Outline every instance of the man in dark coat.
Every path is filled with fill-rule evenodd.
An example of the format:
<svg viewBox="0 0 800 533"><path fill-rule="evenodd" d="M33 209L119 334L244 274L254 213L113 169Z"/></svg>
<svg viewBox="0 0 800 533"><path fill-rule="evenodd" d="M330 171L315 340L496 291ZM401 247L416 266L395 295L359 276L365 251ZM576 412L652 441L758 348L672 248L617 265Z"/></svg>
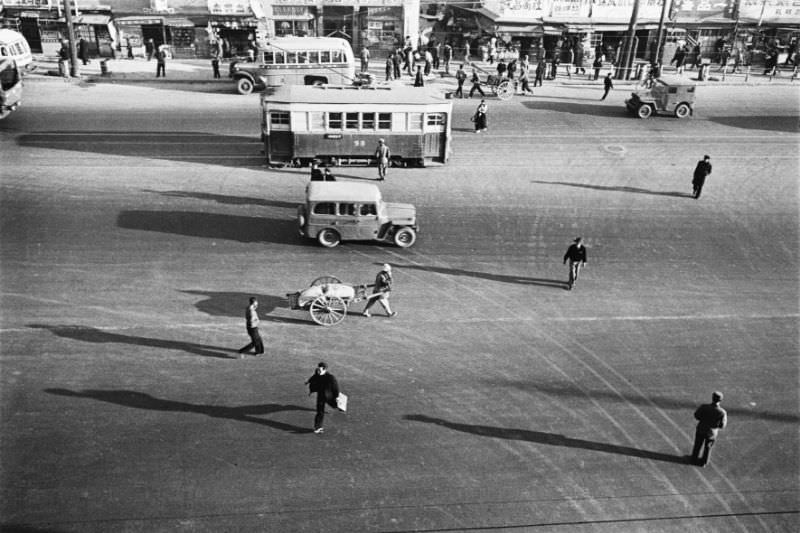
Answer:
<svg viewBox="0 0 800 533"><path fill-rule="evenodd" d="M605 99L609 93L613 88L612 74L613 73L609 72L603 81L604 83L604 93L601 99L601 100L605 100Z"/></svg>
<svg viewBox="0 0 800 533"><path fill-rule="evenodd" d="M707 176L711 174L712 170L712 166L710 162L710 155L705 155L702 161L698 162L694 172L692 183L693 187L693 196L695 199L699 199Z"/></svg>
<svg viewBox="0 0 800 533"><path fill-rule="evenodd" d="M698 421L691 459L693 463L699 466L705 466L708 462L710 458L711 447L714 445L719 430L725 427L727 423L727 414L725 410L719 406L723 396L721 392L712 392L712 402L709 404L703 404L695 411L694 416ZM702 456L700 453L702 448Z"/></svg>
<svg viewBox="0 0 800 533"><path fill-rule="evenodd" d="M585 246L582 243L582 238L578 236L569 247L563 258L563 262L565 265L569 259L569 277L567 290L571 291L579 276L580 268L586 264L587 255Z"/></svg>
<svg viewBox="0 0 800 533"><path fill-rule="evenodd" d="M534 87L543 85L543 81L546 69L546 65L543 59L538 61L535 71L535 76Z"/></svg>
<svg viewBox="0 0 800 533"><path fill-rule="evenodd" d="M87 65L89 62L89 43L84 38L80 38L78 45L78 57L82 60L83 65Z"/></svg>
<svg viewBox="0 0 800 533"><path fill-rule="evenodd" d="M337 408L336 400L339 395L339 388L338 383L335 377L327 371L328 367L325 362L320 362L314 373L306 382L309 387L309 395L316 393L316 414L314 420L314 433L318 434L324 432L323 423L326 404L334 408Z"/></svg>

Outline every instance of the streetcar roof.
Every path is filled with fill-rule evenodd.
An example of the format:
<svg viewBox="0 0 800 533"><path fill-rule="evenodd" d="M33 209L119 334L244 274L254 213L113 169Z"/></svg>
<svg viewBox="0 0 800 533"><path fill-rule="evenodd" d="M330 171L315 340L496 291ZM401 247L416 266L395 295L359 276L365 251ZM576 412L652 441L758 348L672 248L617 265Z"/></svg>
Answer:
<svg viewBox="0 0 800 533"><path fill-rule="evenodd" d="M312 104L326 105L331 104L406 104L419 105L444 103L448 102L440 91L433 89L420 88L408 86L392 87L375 86L369 87L322 85L285 85L268 89L262 96L262 103L272 102Z"/></svg>
<svg viewBox="0 0 800 533"><path fill-rule="evenodd" d="M345 49L350 48L349 42L341 38L331 37L274 37L263 42L263 47L272 47L289 51L307 51L334 49Z"/></svg>
<svg viewBox="0 0 800 533"><path fill-rule="evenodd" d="M355 203L364 202L380 202L381 198L381 194L379 189L375 184L351 182L319 182L315 181L309 183L307 193L307 200L310 202L351 202Z"/></svg>

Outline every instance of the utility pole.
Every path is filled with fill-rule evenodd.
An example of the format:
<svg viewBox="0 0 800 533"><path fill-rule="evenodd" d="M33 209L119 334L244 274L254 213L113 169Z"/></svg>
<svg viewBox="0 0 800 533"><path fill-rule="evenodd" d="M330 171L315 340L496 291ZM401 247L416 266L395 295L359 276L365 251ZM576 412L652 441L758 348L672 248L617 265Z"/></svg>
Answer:
<svg viewBox="0 0 800 533"><path fill-rule="evenodd" d="M70 73L71 77L79 77L79 69L77 59L76 47L73 23L72 18L72 6L70 0L64 0L65 16L67 25L68 39L70 55Z"/></svg>
<svg viewBox="0 0 800 533"><path fill-rule="evenodd" d="M634 3L628 31L628 35L625 46L625 52L623 55L623 61L619 72L618 73L618 79L628 79L630 76L630 70L633 60L633 44L634 44L640 0L634 0Z"/></svg>
<svg viewBox="0 0 800 533"><path fill-rule="evenodd" d="M662 61L661 59L663 36L663 29L667 11L668 7L667 6L672 4L672 0L662 0L662 8L659 23L657 34L657 41L654 59L652 63L656 64L661 65Z"/></svg>

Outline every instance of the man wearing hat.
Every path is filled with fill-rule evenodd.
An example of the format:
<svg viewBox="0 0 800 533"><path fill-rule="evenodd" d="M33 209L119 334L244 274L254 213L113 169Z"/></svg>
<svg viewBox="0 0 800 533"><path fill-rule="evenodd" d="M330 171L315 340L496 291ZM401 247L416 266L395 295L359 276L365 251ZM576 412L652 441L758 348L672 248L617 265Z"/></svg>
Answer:
<svg viewBox="0 0 800 533"><path fill-rule="evenodd" d="M572 290L573 287L578 278L580 268L586 264L586 248L583 246L581 237L577 237L569 247L563 259L565 265L569 259L569 268L570 268L568 285L567 290Z"/></svg>
<svg viewBox="0 0 800 533"><path fill-rule="evenodd" d="M709 462L711 449L714 444L717 436L718 430L724 428L727 423L727 412L719 405L723 397L721 392L714 391L712 394L712 400L710 404L703 404L695 411L694 416L698 421L691 459L693 463L699 466L704 466ZM702 447L702 456L700 454Z"/></svg>
<svg viewBox="0 0 800 533"><path fill-rule="evenodd" d="M379 301L389 317L394 317L397 313L391 310L388 299L390 294L392 281L391 268L390 264L384 264L382 269L376 277L373 292L370 296L367 304L362 314L366 317L371 316L369 310L376 301Z"/></svg>
<svg viewBox="0 0 800 533"><path fill-rule="evenodd" d="M704 159L698 162L693 175L692 186L693 184L693 196L695 199L699 199L707 176L711 174L712 168L709 155L704 155Z"/></svg>
<svg viewBox="0 0 800 533"><path fill-rule="evenodd" d="M383 181L386 176L386 171L389 165L390 151L383 138L379 139L377 148L375 153L375 157L378 163L379 181Z"/></svg>

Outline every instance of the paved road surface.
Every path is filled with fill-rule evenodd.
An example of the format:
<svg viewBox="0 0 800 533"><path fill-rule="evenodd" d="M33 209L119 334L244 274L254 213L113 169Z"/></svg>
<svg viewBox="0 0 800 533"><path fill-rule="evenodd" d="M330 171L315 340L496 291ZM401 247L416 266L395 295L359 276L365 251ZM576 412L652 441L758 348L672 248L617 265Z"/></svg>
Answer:
<svg viewBox="0 0 800 533"><path fill-rule="evenodd" d="M2 187L0 199L2 342L2 521L7 530L22 525L31 531L793 531L798 519L798 183L798 100L792 87L707 89L692 121L630 119L621 108L622 90L601 103L595 88L545 88L539 97L489 103L489 134L473 134L468 119L476 102L455 101L454 156L445 168L392 171L382 189L387 199L417 204L423 232L412 249L353 243L328 251L298 237L291 218L306 186L306 171L265 169L258 153L258 98L155 88L37 82L27 86L25 107L0 124ZM397 319L350 317L334 329L314 326L306 314L286 308L285 296L325 273L356 283L369 282L383 262L394 264ZM705 470L684 464L693 433L692 410L715 389L723 390L730 420ZM302 385L318 360L326 360L352 400L349 414L329 414L324 435L312 435L313 403ZM241 318L249 295L259 296L267 356L237 360L235 350L247 342ZM574 292L565 291L561 255L578 234L587 240L590 263ZM711 153L714 171L700 200L689 199L691 169L703 153ZM374 178L375 168L350 168L338 173L353 179Z"/></svg>

